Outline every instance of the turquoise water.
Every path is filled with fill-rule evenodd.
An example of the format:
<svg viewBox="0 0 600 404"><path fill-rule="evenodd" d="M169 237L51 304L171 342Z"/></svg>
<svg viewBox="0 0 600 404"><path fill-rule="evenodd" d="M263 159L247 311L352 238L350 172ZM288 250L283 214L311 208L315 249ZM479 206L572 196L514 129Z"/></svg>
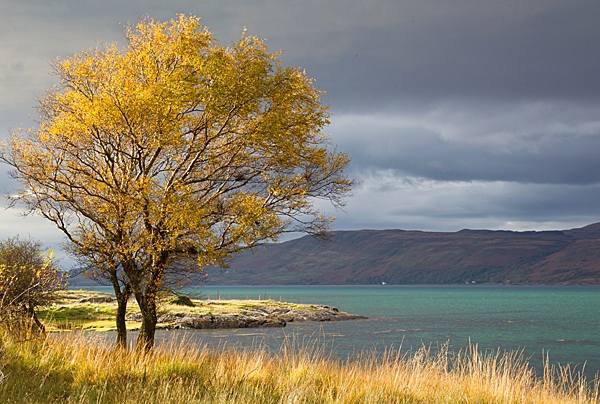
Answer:
<svg viewBox="0 0 600 404"><path fill-rule="evenodd" d="M453 286L382 286L285 286L205 287L200 290L204 297L227 299L262 299L269 298L293 302L326 304L338 307L343 311L368 316L369 320L323 323L291 323L284 329L202 330L186 333L188 338L212 345L235 345L250 346L262 341L276 348L285 336L293 335L302 338L322 338L337 356L344 357L362 351L376 349L380 351L389 346L406 350L417 349L423 345L435 347L445 343L455 350L465 347L469 342L478 344L481 350L522 350L535 368L541 367L543 355L548 354L552 363L581 365L587 361L585 374L592 375L600 370L600 287L568 286L490 286L485 285ZM172 338L173 332L161 331L156 337L163 339Z"/></svg>

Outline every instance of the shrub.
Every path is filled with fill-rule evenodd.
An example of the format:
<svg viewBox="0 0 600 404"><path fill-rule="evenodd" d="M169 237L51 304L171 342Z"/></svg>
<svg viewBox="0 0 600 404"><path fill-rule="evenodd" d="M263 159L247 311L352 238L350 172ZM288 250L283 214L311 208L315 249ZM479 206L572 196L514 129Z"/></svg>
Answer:
<svg viewBox="0 0 600 404"><path fill-rule="evenodd" d="M30 238L21 239L17 236L0 242L0 320L6 325L23 324L23 320L32 320L44 333L44 327L37 317L35 311L37 307L50 305L56 297L55 292L66 288L66 275L59 270L54 260L52 251L44 251L40 242Z"/></svg>
<svg viewBox="0 0 600 404"><path fill-rule="evenodd" d="M189 296L185 295L177 294L176 296L171 299L170 299L168 303L176 305L180 305L194 307L195 305L193 301L191 300Z"/></svg>

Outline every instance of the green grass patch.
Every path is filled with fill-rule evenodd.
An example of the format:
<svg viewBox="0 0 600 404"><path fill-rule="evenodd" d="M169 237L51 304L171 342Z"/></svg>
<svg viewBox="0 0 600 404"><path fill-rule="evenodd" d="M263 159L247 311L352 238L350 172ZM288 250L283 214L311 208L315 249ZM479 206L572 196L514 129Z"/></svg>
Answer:
<svg viewBox="0 0 600 404"><path fill-rule="evenodd" d="M77 303L63 303L63 304L45 308L38 311L38 316L43 322L49 326L49 331L58 330L66 330L83 329L94 330L92 329L102 330L115 329L116 309L116 305L104 303L103 304Z"/></svg>

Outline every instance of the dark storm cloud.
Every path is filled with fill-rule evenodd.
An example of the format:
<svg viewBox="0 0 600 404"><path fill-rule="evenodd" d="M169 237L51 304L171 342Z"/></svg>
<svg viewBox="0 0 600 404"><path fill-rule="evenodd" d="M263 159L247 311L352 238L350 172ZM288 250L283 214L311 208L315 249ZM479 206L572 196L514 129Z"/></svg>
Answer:
<svg viewBox="0 0 600 404"><path fill-rule="evenodd" d="M310 73L326 84L332 104L341 110L345 108L375 110L397 99L436 99L448 97L475 97L487 99L594 98L600 96L600 81L596 79L600 66L600 54L596 45L600 42L600 2L567 1L483 2L464 1L436 2L420 1L388 3L378 8L377 15L382 24L357 23L354 28L326 31L318 43L307 38L307 45L321 50L294 62L307 66ZM384 18L386 12L391 13L395 18Z"/></svg>
<svg viewBox="0 0 600 404"><path fill-rule="evenodd" d="M293 65L306 67L308 72L329 94L327 99L338 111L380 108L393 100L420 97L427 99L462 96L492 98L588 98L600 95L600 81L595 77L600 68L600 54L596 45L600 42L600 3L595 1L540 0L485 2L458 0L443 2L430 0L392 1L260 1L246 2L226 1L177 1L170 3L157 1L103 2L82 1L62 2L40 2L33 6L20 5L18 16L28 16L45 20L44 28L54 24L62 26L63 31L53 30L56 40L68 44L76 41L69 32L85 30L85 37L92 39L118 40L123 23L136 21L146 14L161 20L171 18L178 12L198 14L215 33L216 37L225 43L238 39L244 26L253 34L266 38L271 50L284 49L284 60ZM92 40L83 47L94 45ZM80 45L68 53L79 50Z"/></svg>
<svg viewBox="0 0 600 404"><path fill-rule="evenodd" d="M268 38L267 44L274 50L283 49L285 61L292 65L305 67L309 76L316 78L318 86L328 91L327 99L336 111L371 112L399 101L453 97L476 97L486 99L586 99L600 97L600 81L596 79L600 66L600 53L597 46L600 41L600 3L595 1L538 0L489 2L458 0L443 2L423 0L397 1L265 1L175 1L171 3L157 1L103 2L82 1L26 2L8 0L2 9L10 19L2 30L16 40L15 45L39 54L45 62L58 55L66 55L94 45L101 38L107 41L119 40L124 23L137 21L146 14L157 19L171 19L177 12L197 13L223 43L238 39L244 26L248 27L249 33ZM28 20L35 22L29 26L19 22Z"/></svg>

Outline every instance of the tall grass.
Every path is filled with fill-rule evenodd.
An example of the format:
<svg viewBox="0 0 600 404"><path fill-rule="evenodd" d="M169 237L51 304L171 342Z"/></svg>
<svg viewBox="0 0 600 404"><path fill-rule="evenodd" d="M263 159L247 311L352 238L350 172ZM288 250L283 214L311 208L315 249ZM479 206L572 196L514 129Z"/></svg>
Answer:
<svg viewBox="0 0 600 404"><path fill-rule="evenodd" d="M344 362L332 359L322 343L306 344L291 339L275 352L261 346L246 350L211 349L197 344L189 344L183 339L158 346L152 355L131 351L117 351L84 333L65 333L42 340L17 341L4 337L5 350L1 369L7 377L0 386L0 403L175 403L179 404L194 403L598 403L598 380L589 383L566 368L546 367L544 377L538 377L519 353L503 353L482 354L475 345L455 354L443 348L434 353L425 347L410 355L391 350L381 355L374 353L363 354Z"/></svg>

